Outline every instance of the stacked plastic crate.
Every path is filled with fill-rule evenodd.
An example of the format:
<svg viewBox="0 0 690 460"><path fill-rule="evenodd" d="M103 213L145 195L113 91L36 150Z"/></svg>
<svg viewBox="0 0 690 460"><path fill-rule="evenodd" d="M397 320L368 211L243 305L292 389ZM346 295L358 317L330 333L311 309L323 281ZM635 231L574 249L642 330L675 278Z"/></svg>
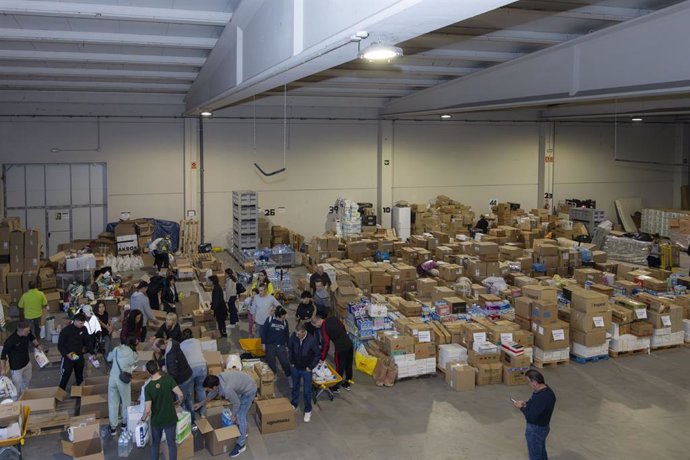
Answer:
<svg viewBox="0 0 690 460"><path fill-rule="evenodd" d="M245 259L245 251L253 251L259 248L258 227L258 196L256 191L233 191L232 197L233 203L233 255L241 264Z"/></svg>

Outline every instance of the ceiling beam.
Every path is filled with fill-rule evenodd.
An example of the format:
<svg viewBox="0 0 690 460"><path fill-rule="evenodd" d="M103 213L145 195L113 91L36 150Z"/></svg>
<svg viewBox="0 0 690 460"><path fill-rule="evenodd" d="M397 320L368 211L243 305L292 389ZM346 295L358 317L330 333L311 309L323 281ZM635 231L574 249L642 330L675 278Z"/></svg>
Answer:
<svg viewBox="0 0 690 460"><path fill-rule="evenodd" d="M315 86L296 88L288 90L288 96L307 95L313 96L318 95L324 96L343 97L349 96L358 97L398 97L410 94L413 90L392 89L382 88L384 89L370 88L323 88ZM264 94L278 95L282 95L282 88L279 90L272 90Z"/></svg>
<svg viewBox="0 0 690 460"><path fill-rule="evenodd" d="M541 32L525 30L499 30L459 27L457 33L453 32L453 27L449 27L440 32L430 33L412 40L410 43L414 45L419 42L430 41L444 41L448 42L466 40L518 43L548 45L554 45L580 37L580 34L569 34L561 33Z"/></svg>
<svg viewBox="0 0 690 460"><path fill-rule="evenodd" d="M158 65L163 65L197 67L201 67L205 61L205 58L155 55L116 54L77 52L59 52L16 50L0 50L0 60L40 61L53 62L76 62L100 64L104 63L127 64Z"/></svg>
<svg viewBox="0 0 690 460"><path fill-rule="evenodd" d="M414 73L422 75L435 75L460 76L467 75L484 69L483 68L461 67L446 66L426 65L396 64L392 64L392 68L400 71L404 73Z"/></svg>
<svg viewBox="0 0 690 460"><path fill-rule="evenodd" d="M0 40L17 41L92 44L121 45L165 47L200 49L212 49L218 40L212 38L167 36L162 36L138 34L63 31L47 30L17 29L0 28Z"/></svg>
<svg viewBox="0 0 690 460"><path fill-rule="evenodd" d="M0 80L0 88L27 88L44 89L48 90L53 89L68 89L89 91L94 90L144 91L163 92L178 92L183 93L188 90L191 84L142 83L134 82L80 82L68 81L46 80Z"/></svg>
<svg viewBox="0 0 690 460"><path fill-rule="evenodd" d="M233 14L224 12L175 9L169 8L154 8L130 6L78 3L67 3L51 1L0 0L0 13L7 14L52 17L58 17L136 21L164 23L188 24L224 27L230 20Z"/></svg>
<svg viewBox="0 0 690 460"><path fill-rule="evenodd" d="M356 59L361 47L351 39L358 31L367 31L369 36L358 44L365 47L383 38L389 43L396 44L514 2L510 0L390 0L383 2L359 2L355 10L345 2L309 2L310 8L297 8L305 2L275 2L254 0L249 2L257 6L249 21L243 25L234 21L228 24L186 99L188 113L194 114L204 110L216 110L242 101L272 89ZM240 17L244 2L242 2L237 12ZM266 29L276 32L267 36Z"/></svg>
<svg viewBox="0 0 690 460"><path fill-rule="evenodd" d="M462 112L533 107L555 104L565 104L656 96L667 97L678 94L687 94L690 89L690 60L669 58L687 54L687 26L690 22L690 1L685 1L640 18L601 30L572 41L530 54L525 57L494 66L468 76L450 81L391 102L382 112L389 116L449 112Z"/></svg>
<svg viewBox="0 0 690 460"><path fill-rule="evenodd" d="M425 87L433 86L444 81L443 79L425 79L403 78L386 78L364 77L353 77L355 76L318 79L323 73L316 75L317 80L311 81L313 77L309 77L304 81L299 81L291 83L291 85L299 86L314 85L322 87L339 86L353 86L360 87L360 85L387 86L410 87Z"/></svg>
<svg viewBox="0 0 690 460"><path fill-rule="evenodd" d="M177 72L133 70L100 69L86 68L61 68L39 67L18 67L0 66L0 75L9 76L32 77L69 77L115 79L119 78L142 79L171 80L192 81L196 78L197 72Z"/></svg>
<svg viewBox="0 0 690 460"><path fill-rule="evenodd" d="M406 54L404 59L430 59L453 60L477 61L486 62L504 62L524 56L526 53L499 52L487 51L481 51L445 48Z"/></svg>
<svg viewBox="0 0 690 460"><path fill-rule="evenodd" d="M555 17L573 19L606 21L617 22L622 22L637 18L654 12L655 10L618 7L600 6L595 5L593 6L586 6L569 10L543 9L535 9L511 7L505 7L497 10L497 14L518 15L524 15L546 17Z"/></svg>

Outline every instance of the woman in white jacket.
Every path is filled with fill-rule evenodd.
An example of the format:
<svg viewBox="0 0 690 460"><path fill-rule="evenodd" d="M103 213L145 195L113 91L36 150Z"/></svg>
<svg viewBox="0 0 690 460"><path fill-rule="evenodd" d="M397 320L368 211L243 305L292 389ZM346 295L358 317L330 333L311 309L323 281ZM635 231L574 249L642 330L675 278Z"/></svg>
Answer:
<svg viewBox="0 0 690 460"><path fill-rule="evenodd" d="M108 399L110 434L117 435L118 415L121 415L121 429L126 431L128 408L131 403L131 383L126 383L121 380L120 376L121 372L132 373L137 366L138 356L135 350L138 343L138 337L129 336L125 344L120 345L111 351L107 357L107 361L112 363L110 373L108 385Z"/></svg>

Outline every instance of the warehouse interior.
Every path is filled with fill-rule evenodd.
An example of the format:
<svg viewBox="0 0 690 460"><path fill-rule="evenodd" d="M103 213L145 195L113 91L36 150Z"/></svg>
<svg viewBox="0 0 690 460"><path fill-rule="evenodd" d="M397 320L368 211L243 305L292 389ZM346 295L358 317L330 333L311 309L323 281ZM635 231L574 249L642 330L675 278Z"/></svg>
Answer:
<svg viewBox="0 0 690 460"><path fill-rule="evenodd" d="M177 222L192 215L199 219L200 241L229 251L233 243L233 190L256 190L262 216L309 239L325 234L330 210L340 197L373 204L379 227L392 228L392 209L398 202L431 203L442 194L484 215L497 203L519 203L522 209L557 209L558 203L574 198L593 200L618 225L616 199L641 199L641 209L688 209L690 147L690 62L686 61L690 0L375 0L371 1L313 0L67 0L1 0L0 9L0 149L3 168L0 202L6 218L19 217L24 227L38 230L46 256L72 240L97 239L107 225L126 215ZM449 390L442 377L404 382L389 390L363 383L333 402L321 402L311 425L263 437L251 423L246 458L323 458L325 448L333 458L433 457L442 458L525 458L522 416L509 405L511 396L528 397L528 387L488 386L460 394ZM559 397L548 446L553 459L683 457L682 422L688 415L688 384L683 368L689 352L684 347L643 356L545 369L545 377ZM29 459L59 444L60 434L27 438L25 454ZM381 63L359 57L372 45L396 46L402 54ZM70 213L71 225L59 232L51 217L56 209ZM241 332L234 329L222 352L235 352ZM104 440L104 457L116 458L116 443ZM53 375L33 376L43 386L55 385ZM228 253L221 254L228 267L242 268ZM129 456L142 458L149 453L136 448ZM687 276L688 261L681 253L680 266ZM288 394L287 382L278 382L278 392ZM194 456L211 458L205 449Z"/></svg>

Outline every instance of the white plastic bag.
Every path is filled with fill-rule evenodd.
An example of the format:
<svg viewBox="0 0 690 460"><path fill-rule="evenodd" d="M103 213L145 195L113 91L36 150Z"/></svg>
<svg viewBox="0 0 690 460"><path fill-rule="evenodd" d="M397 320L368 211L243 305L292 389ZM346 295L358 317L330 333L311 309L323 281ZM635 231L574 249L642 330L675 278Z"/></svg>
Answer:
<svg viewBox="0 0 690 460"><path fill-rule="evenodd" d="M36 362L40 369L41 368L42 368L49 364L49 361L44 352L40 350L36 349L34 351L34 357Z"/></svg>
<svg viewBox="0 0 690 460"><path fill-rule="evenodd" d="M136 425L135 430L134 437L137 447L141 448L145 447L148 443L150 436L150 432L148 422L140 422Z"/></svg>
<svg viewBox="0 0 690 460"><path fill-rule="evenodd" d="M11 379L3 375L0 379L0 399L10 398L16 400L18 393L16 388Z"/></svg>

